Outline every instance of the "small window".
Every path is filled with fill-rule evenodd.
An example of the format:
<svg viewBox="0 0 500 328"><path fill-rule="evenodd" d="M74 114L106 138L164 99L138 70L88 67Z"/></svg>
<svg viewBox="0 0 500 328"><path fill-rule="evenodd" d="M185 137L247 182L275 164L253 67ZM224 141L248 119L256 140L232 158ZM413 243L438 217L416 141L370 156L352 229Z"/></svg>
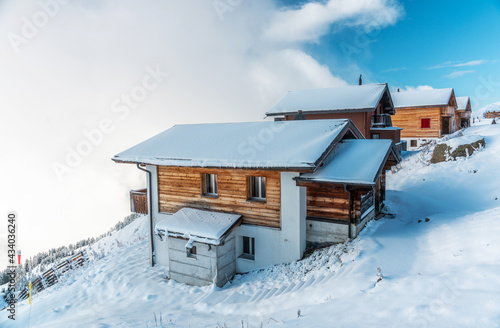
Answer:
<svg viewBox="0 0 500 328"><path fill-rule="evenodd" d="M197 252L196 246L192 246L191 248L186 248L187 253L187 257L194 258L196 258Z"/></svg>
<svg viewBox="0 0 500 328"><path fill-rule="evenodd" d="M430 128L430 118L422 118L421 121L421 128Z"/></svg>
<svg viewBox="0 0 500 328"><path fill-rule="evenodd" d="M240 257L245 259L254 260L255 258L255 238L243 236L242 239L243 245L243 249L242 253Z"/></svg>
<svg viewBox="0 0 500 328"><path fill-rule="evenodd" d="M380 134L376 133L372 134L372 139L380 139Z"/></svg>
<svg viewBox="0 0 500 328"><path fill-rule="evenodd" d="M203 193L204 195L213 196L217 196L218 192L217 179L217 174L204 174L203 183Z"/></svg>
<svg viewBox="0 0 500 328"><path fill-rule="evenodd" d="M250 191L249 195L251 199L258 200L265 200L266 198L266 177L261 177L254 176L250 177Z"/></svg>
<svg viewBox="0 0 500 328"><path fill-rule="evenodd" d="M418 143L417 145L417 140L411 140L410 143L410 147L414 148L417 147Z"/></svg>

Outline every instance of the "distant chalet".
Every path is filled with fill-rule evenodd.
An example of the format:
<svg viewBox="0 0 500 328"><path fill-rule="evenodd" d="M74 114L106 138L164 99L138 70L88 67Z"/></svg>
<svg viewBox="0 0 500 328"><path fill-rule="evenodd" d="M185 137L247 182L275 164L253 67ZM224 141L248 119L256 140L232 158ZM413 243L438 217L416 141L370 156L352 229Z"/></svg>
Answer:
<svg viewBox="0 0 500 328"><path fill-rule="evenodd" d="M177 125L115 156L113 160L120 163L135 163L139 168L148 172L148 195L151 237L151 262L168 266L171 279L194 285L216 284L222 286L236 274L272 265L302 259L307 246L326 245L356 237L365 224L379 213L385 199L386 170L401 160L392 140L366 140L362 133L350 119L311 120L270 121L246 123ZM383 92L374 96L371 109L359 109L362 114L378 109L377 101L386 111L390 96L384 86L372 87ZM291 111L283 115L295 115Z"/></svg>
<svg viewBox="0 0 500 328"><path fill-rule="evenodd" d="M396 113L393 118L393 123L402 128L401 138L407 142L410 149L415 149L426 143L457 131L457 121L456 117L457 103L454 91L451 87L446 89L437 89L396 92L392 92L392 98L396 109Z"/></svg>
<svg viewBox="0 0 500 328"><path fill-rule="evenodd" d="M330 88L291 91L281 98L266 114L278 120L304 120L327 119L351 119L366 139L391 139L400 151L400 138L401 128L393 126L391 118L396 112L387 84L375 84L359 85Z"/></svg>

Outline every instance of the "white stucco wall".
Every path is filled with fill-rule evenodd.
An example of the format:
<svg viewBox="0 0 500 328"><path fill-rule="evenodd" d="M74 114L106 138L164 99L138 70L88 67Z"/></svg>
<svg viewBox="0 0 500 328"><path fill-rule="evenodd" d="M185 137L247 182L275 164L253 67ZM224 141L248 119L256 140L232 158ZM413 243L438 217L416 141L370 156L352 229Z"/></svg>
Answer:
<svg viewBox="0 0 500 328"><path fill-rule="evenodd" d="M304 187L297 187L293 178L298 176L298 173L288 172L281 172L281 229L277 229L248 225L242 225L236 229L236 265L237 272L245 272L264 267L269 265L295 261L301 258L305 249L306 243L306 191ZM246 236L255 238L255 260L244 259L239 257L242 253L243 244L242 240L242 236Z"/></svg>
<svg viewBox="0 0 500 328"><path fill-rule="evenodd" d="M401 140L403 140L407 141L407 150L409 151L413 151L417 150L423 145L427 144L430 141L437 140L440 138L401 138ZM417 140L417 147L411 147L411 140Z"/></svg>

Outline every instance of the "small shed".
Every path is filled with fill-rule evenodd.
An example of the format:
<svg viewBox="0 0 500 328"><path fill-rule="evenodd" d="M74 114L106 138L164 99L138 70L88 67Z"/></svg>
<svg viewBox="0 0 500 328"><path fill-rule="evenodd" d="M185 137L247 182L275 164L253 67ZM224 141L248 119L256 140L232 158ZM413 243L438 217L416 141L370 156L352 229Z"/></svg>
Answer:
<svg viewBox="0 0 500 328"><path fill-rule="evenodd" d="M169 276L176 281L198 286L209 285L213 283L221 287L231 279L236 273L235 242L234 230L241 222L241 215L224 213L188 208L182 208L168 218L156 224L155 231L156 236L166 244L158 246L168 248L168 252L164 252L168 258L158 259L158 263L169 266Z"/></svg>

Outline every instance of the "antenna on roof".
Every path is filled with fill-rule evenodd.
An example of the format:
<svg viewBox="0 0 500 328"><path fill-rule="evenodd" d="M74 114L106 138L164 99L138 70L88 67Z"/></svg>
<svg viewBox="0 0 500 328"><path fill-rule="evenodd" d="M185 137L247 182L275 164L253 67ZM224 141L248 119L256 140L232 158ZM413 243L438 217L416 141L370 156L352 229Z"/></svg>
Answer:
<svg viewBox="0 0 500 328"><path fill-rule="evenodd" d="M359 85L362 85L362 76L360 73L359 81Z"/></svg>

